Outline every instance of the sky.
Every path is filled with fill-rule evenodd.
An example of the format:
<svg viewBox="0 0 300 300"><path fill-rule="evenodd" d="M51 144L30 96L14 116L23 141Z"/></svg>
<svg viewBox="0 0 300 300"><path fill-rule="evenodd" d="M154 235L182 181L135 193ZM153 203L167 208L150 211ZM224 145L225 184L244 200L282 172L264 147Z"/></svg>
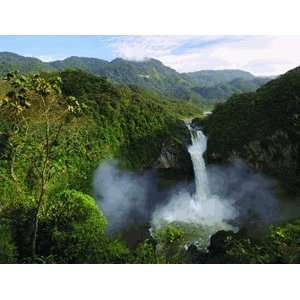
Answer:
<svg viewBox="0 0 300 300"><path fill-rule="evenodd" d="M7 51L26 56L36 57L44 61L60 60L70 56L96 57L110 61L117 57L133 60L142 60L148 58L155 58L179 72L188 72L211 69L241 69L260 76L281 74L295 67L300 65L300 36L220 36L132 36L73 36L0 36L0 51Z"/></svg>

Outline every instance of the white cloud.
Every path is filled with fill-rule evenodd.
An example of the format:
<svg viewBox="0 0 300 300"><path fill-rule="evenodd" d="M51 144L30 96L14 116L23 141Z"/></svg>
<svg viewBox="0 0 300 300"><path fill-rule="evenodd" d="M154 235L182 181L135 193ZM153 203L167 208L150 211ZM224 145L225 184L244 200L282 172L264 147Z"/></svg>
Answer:
<svg viewBox="0 0 300 300"><path fill-rule="evenodd" d="M137 36L135 37L124 37L114 38L111 42L112 47L115 55L129 59L140 60L149 57L157 58L167 65L181 72L195 71L205 69L241 69L249 71L257 75L277 75L297 66L300 64L300 36L229 36L225 37L217 36L205 36L201 37L183 36Z"/></svg>
<svg viewBox="0 0 300 300"><path fill-rule="evenodd" d="M49 62L57 60L61 60L67 57L65 56L49 55L41 55L36 57L44 62Z"/></svg>
<svg viewBox="0 0 300 300"><path fill-rule="evenodd" d="M137 37L139 36L131 37L129 36L127 37L116 38L112 40L112 47L115 54L124 58L135 60L140 60L151 57L152 58L156 58L165 56L172 52L172 50L177 48L181 46L184 42L191 38L183 36L143 36Z"/></svg>

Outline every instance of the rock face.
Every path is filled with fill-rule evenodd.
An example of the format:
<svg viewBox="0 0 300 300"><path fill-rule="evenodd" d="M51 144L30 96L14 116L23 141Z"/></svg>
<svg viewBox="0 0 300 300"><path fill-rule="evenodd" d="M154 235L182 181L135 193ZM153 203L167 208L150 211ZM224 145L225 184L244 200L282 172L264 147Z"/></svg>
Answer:
<svg viewBox="0 0 300 300"><path fill-rule="evenodd" d="M159 157L157 159L153 164L153 168L165 171L169 171L173 173L180 174L184 177L188 177L192 176L193 172L193 168L189 153L188 152L187 147L191 142L190 134L188 129L183 121L178 121L173 129L169 137L164 142L162 145Z"/></svg>
<svg viewBox="0 0 300 300"><path fill-rule="evenodd" d="M299 162L300 154L300 143L294 143L293 141L286 131L278 130L262 139L255 139L247 143L245 143L241 149L233 149L225 154L218 150L220 149L213 148L215 145L209 144L207 155L209 162L231 162L237 159L241 159L247 162L250 167L254 169L262 172L279 180L287 191L300 191L299 188L300 177L299 170L300 166Z"/></svg>
<svg viewBox="0 0 300 300"><path fill-rule="evenodd" d="M286 132L279 130L274 133L274 134L262 141L255 140L251 142L245 146L245 154L250 165L257 169L273 170L275 173L277 169L284 170L288 171L293 165L296 161L299 150L299 145L294 145L290 140Z"/></svg>
<svg viewBox="0 0 300 300"><path fill-rule="evenodd" d="M161 153L156 163L156 167L159 168L176 168L178 165L178 160L176 148L178 148L178 145L173 145L165 143L164 143L161 150Z"/></svg>
<svg viewBox="0 0 300 300"><path fill-rule="evenodd" d="M196 129L198 129L202 127L202 119L200 118L194 118L191 122L191 126Z"/></svg>

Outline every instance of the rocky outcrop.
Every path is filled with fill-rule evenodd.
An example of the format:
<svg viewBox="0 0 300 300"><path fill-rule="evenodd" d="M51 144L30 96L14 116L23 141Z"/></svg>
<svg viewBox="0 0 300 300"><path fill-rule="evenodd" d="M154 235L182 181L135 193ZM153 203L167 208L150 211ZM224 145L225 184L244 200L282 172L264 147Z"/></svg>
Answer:
<svg viewBox="0 0 300 300"><path fill-rule="evenodd" d="M200 118L195 118L193 119L192 119L191 123L191 127L195 129L198 129L202 127L202 121L201 123L202 119Z"/></svg>
<svg viewBox="0 0 300 300"><path fill-rule="evenodd" d="M190 177L193 173L193 169L191 160L188 152L187 147L191 142L190 134L187 127L183 121L178 121L172 129L171 133L167 139L163 142L159 156L153 164L153 168L161 170L168 170L176 173L180 173L184 177Z"/></svg>

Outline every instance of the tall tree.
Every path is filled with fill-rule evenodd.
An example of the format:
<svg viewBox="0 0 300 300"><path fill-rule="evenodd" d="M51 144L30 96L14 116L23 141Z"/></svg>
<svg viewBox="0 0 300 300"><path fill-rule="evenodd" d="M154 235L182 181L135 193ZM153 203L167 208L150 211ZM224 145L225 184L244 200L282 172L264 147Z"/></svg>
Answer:
<svg viewBox="0 0 300 300"><path fill-rule="evenodd" d="M0 109L8 117L6 132L9 142L8 144L10 160L10 174L16 188L20 191L25 188L29 189L33 192L35 204L32 223L32 255L36 256L36 247L39 224L39 214L47 198L47 190L52 178L58 170L54 159L62 133L66 128L72 117L76 117L82 112L82 108L76 98L72 97L62 97L60 86L62 80L58 77L47 80L39 75L29 76L23 76L15 72L7 74L5 78L9 85L9 88L6 96L0 99ZM19 163L27 165L27 170L29 169L30 184L26 187L21 185L14 167Z"/></svg>

